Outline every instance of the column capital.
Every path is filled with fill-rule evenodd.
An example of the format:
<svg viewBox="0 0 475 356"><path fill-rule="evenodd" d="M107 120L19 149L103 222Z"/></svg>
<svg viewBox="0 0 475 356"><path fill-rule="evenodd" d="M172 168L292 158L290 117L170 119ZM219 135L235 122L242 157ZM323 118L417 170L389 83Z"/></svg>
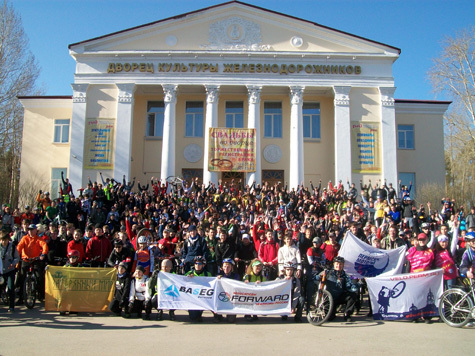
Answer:
<svg viewBox="0 0 475 356"><path fill-rule="evenodd" d="M133 99L133 95L135 91L136 87L134 83L116 83L117 88L119 89L118 98L118 102L121 103L132 103Z"/></svg>
<svg viewBox="0 0 475 356"><path fill-rule="evenodd" d="M395 101L394 99L394 95L396 88L397 87L379 87L380 94L381 98L381 102L382 106L389 107L395 106L394 105Z"/></svg>
<svg viewBox="0 0 475 356"><path fill-rule="evenodd" d="M302 104L303 102L303 95L305 87L303 86L290 86L291 100L291 104L295 105Z"/></svg>
<svg viewBox="0 0 475 356"><path fill-rule="evenodd" d="M350 102L349 93L350 95L351 87L349 86L335 86L333 87L334 95L334 104L336 105L345 106L349 106Z"/></svg>
<svg viewBox="0 0 475 356"><path fill-rule="evenodd" d="M89 84L71 84L71 86L73 90L73 103L85 103L86 101L87 94L86 94Z"/></svg>
<svg viewBox="0 0 475 356"><path fill-rule="evenodd" d="M168 84L164 85L162 85L162 86L164 93L164 102L167 103L175 103L176 101L177 92L178 88L178 85Z"/></svg>
<svg viewBox="0 0 475 356"><path fill-rule="evenodd" d="M207 103L217 103L219 98L219 90L220 86L218 85L208 85L204 84L207 95Z"/></svg>
<svg viewBox="0 0 475 356"><path fill-rule="evenodd" d="M262 87L263 86L247 85L246 87L248 91L248 99L251 104L259 104L260 102L260 98Z"/></svg>

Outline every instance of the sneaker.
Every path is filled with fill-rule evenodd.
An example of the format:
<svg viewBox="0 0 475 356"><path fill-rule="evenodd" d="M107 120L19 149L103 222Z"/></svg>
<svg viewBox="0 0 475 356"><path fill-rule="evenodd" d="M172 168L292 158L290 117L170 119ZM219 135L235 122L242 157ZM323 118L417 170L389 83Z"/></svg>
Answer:
<svg viewBox="0 0 475 356"><path fill-rule="evenodd" d="M159 310L157 315L157 319L158 321L163 320L163 311L161 310Z"/></svg>
<svg viewBox="0 0 475 356"><path fill-rule="evenodd" d="M296 318L298 317L294 317L294 322L297 323L302 323L303 321L300 317Z"/></svg>
<svg viewBox="0 0 475 356"><path fill-rule="evenodd" d="M13 313L14 311L14 309L13 308L9 308L8 311L8 313Z"/></svg>
<svg viewBox="0 0 475 356"><path fill-rule="evenodd" d="M253 315L252 318L253 321L258 321L259 319L257 315Z"/></svg>
<svg viewBox="0 0 475 356"><path fill-rule="evenodd" d="M144 320L151 320L150 314L146 314L143 319Z"/></svg>
<svg viewBox="0 0 475 356"><path fill-rule="evenodd" d="M346 315L344 318L346 322L351 322L352 320L351 316L350 315Z"/></svg>

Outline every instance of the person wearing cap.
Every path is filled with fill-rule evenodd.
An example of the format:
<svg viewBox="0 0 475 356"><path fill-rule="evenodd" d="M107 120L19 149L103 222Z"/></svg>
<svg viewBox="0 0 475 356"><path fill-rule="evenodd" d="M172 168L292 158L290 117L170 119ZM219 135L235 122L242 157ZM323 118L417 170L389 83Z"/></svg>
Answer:
<svg viewBox="0 0 475 356"><path fill-rule="evenodd" d="M124 317L130 317L129 310L129 299L131 282L131 278L128 272L128 265L124 262L120 262L117 268L117 279L115 283L115 287L114 294L113 298L109 305L109 309L117 316L121 316L123 308L124 310Z"/></svg>
<svg viewBox="0 0 475 356"><path fill-rule="evenodd" d="M99 267L105 265L112 251L112 245L110 241L104 236L101 224L96 224L94 232L94 236L87 242L86 249L86 259L91 262L91 267Z"/></svg>
<svg viewBox="0 0 475 356"><path fill-rule="evenodd" d="M263 263L258 259L253 259L249 265L243 278L244 283L254 283L258 284L267 280L263 273ZM259 316L255 315L245 315L245 319L248 321L257 321Z"/></svg>
<svg viewBox="0 0 475 356"><path fill-rule="evenodd" d="M222 229L219 235L219 240L216 244L215 251L216 255L216 265L221 266L224 259L233 258L235 254L236 250L236 246L234 241L231 236L229 236L225 229Z"/></svg>
<svg viewBox="0 0 475 356"><path fill-rule="evenodd" d="M291 262L285 262L283 266L284 270L284 274L278 277L282 279L290 280L292 285L291 288L291 314L295 314L294 317L294 322L298 323L302 323L302 315L303 307L305 303L305 299L302 295L302 292L300 280L295 274L295 265ZM288 316L284 315L280 317L283 320L287 320Z"/></svg>
<svg viewBox="0 0 475 356"><path fill-rule="evenodd" d="M469 278L472 279L474 278L475 266L475 232L468 232L465 237L465 241L468 246L462 256L462 261L460 265L460 274Z"/></svg>
<svg viewBox="0 0 475 356"><path fill-rule="evenodd" d="M148 239L146 236L142 235L137 237L137 250L135 253L133 260L133 270L135 270L137 266L141 265L144 269L144 274L149 277L154 268L154 251L152 250L152 246L149 246Z"/></svg>
<svg viewBox="0 0 475 356"><path fill-rule="evenodd" d="M331 312L330 320L334 319L339 305L344 305L344 320L350 323L352 314L353 314L357 298L357 286L353 284L350 277L344 272L344 265L345 261L343 257L338 256L333 259L333 269L326 269L314 278L318 281L324 276L327 290L330 292L333 298L334 302L333 308Z"/></svg>
<svg viewBox="0 0 475 356"><path fill-rule="evenodd" d="M123 262L127 264L127 272L130 273L132 269L132 262L134 257L130 249L124 248L124 244L122 240L117 239L113 241L114 248L109 257L107 263L108 266L117 268L120 263Z"/></svg>
<svg viewBox="0 0 475 356"><path fill-rule="evenodd" d="M1 257L0 261L2 269L0 271L0 275L3 275L4 283L6 283L8 289L9 301L9 308L8 310L10 313L14 311L15 301L15 289L14 282L15 284L16 266L20 259L19 253L11 240L9 233L2 230L0 238L0 253Z"/></svg>
<svg viewBox="0 0 475 356"><path fill-rule="evenodd" d="M145 270L143 266L138 265L134 273L133 277L134 277L131 281L129 297L129 313L137 313L137 317L140 318L142 317L142 310L146 309L145 310L146 314L143 320L150 320L150 316L152 307L151 302L151 297L149 293L149 279L144 273Z"/></svg>
<svg viewBox="0 0 475 356"><path fill-rule="evenodd" d="M235 261L231 258L226 258L222 260L222 265L220 271L217 276L218 279L225 278L231 279L235 280L240 281L241 279L239 275L235 270ZM226 321L233 324L236 320L236 315L226 315ZM219 322L223 320L222 315L218 314L214 314L214 321Z"/></svg>
<svg viewBox="0 0 475 356"><path fill-rule="evenodd" d="M340 244L337 241L337 237L335 232L331 230L328 234L328 238L329 238L321 247L324 252L325 256L325 259L330 262L332 262L334 258L338 255L338 252L340 248Z"/></svg>
<svg viewBox="0 0 475 356"><path fill-rule="evenodd" d="M458 241L458 230L459 222L455 220L454 225L454 234L450 242L448 235L441 234L437 237L437 241L434 250L434 263L437 268L443 268L444 289L448 289L452 288L455 283L458 276L458 272L454 257L456 252Z"/></svg>
<svg viewBox="0 0 475 356"><path fill-rule="evenodd" d="M253 259L257 258L257 252L251 242L249 234L245 233L242 236L241 240L238 244L236 254L234 259L237 265L237 270L241 279L242 279L249 264Z"/></svg>
<svg viewBox="0 0 475 356"><path fill-rule="evenodd" d="M40 277L39 290L41 294L44 294L44 273L45 261L48 251L48 247L45 241L42 240L37 234L37 226L31 223L28 228L28 234L24 236L18 244L17 249L21 259L21 266L20 273L17 279L17 284L22 290L18 303L19 304L23 303L25 291L24 290L24 279L27 271L32 263L36 263L36 266L39 272ZM31 259L39 259L36 261L32 262ZM41 298L43 295L40 295L40 300Z"/></svg>
<svg viewBox="0 0 475 356"><path fill-rule="evenodd" d="M184 261L185 271L186 272L190 271L191 267L194 265L194 261L195 257L200 256L204 256L207 261L208 259L208 246L206 241L203 237L198 234L195 225L190 225L188 229L188 237L184 243L183 249L183 253L182 257Z"/></svg>
<svg viewBox="0 0 475 356"><path fill-rule="evenodd" d="M413 273L431 270L434 259L434 254L432 250L427 246L429 240L428 236L424 233L420 233L417 237L417 245L410 248L408 251L406 258L409 263L410 267L410 273Z"/></svg>

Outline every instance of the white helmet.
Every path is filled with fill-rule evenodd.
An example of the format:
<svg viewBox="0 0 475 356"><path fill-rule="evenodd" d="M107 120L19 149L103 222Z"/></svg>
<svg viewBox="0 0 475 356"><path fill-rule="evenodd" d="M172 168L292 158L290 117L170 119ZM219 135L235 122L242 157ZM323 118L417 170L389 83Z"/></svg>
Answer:
<svg viewBox="0 0 475 356"><path fill-rule="evenodd" d="M147 243L147 238L144 236L139 236L138 238L138 242L139 244L142 243Z"/></svg>

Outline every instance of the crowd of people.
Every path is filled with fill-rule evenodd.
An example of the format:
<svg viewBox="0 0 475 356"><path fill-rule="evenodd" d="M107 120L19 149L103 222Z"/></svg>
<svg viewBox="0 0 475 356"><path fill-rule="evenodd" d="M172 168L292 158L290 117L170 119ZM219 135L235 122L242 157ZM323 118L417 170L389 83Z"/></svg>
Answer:
<svg viewBox="0 0 475 356"><path fill-rule="evenodd" d="M23 281L27 270L33 262L41 272L48 265L116 268L118 275L114 300L109 307L112 312L127 317L134 313L149 319L156 302L156 279L161 270L192 276L216 276L257 283L278 278L292 279L292 310L295 322L300 322L303 310L308 310L316 279L326 274L331 292L338 304L344 304L344 318L350 321L356 305L357 290L343 269L344 261L338 254L344 236L349 230L361 241L378 248L389 249L408 246L406 272L410 273L443 267L445 288L451 288L461 274L473 279L475 247L475 205L467 211L453 200L442 197L440 208L434 209L430 203L416 205L411 196L412 184L395 187L383 181L360 183L359 190L354 183L343 182L303 186L291 189L281 183L245 185L241 180L200 185L198 178L171 184L152 178L145 186L138 181L106 179L100 174L101 182L89 181L86 187L74 191L67 178L63 177L58 199L51 199L49 192L39 191L35 205L12 210L7 204L3 205L1 215L1 245L2 279L10 296L9 312L24 302ZM190 310L190 320L202 321L200 312ZM40 280L40 289L44 298L44 280ZM256 320L257 316L245 315L246 320ZM223 316L215 314L215 321L223 321ZM162 319L163 311L158 309L157 318ZM169 318L175 320L174 311L169 311ZM235 317L227 316L225 320L234 321Z"/></svg>

